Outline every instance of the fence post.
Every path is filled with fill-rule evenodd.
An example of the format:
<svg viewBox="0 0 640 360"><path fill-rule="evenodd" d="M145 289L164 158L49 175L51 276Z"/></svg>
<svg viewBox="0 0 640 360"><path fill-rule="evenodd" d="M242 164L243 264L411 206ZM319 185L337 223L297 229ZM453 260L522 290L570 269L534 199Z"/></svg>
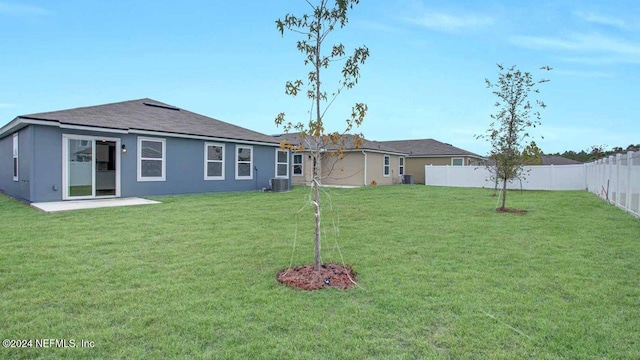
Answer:
<svg viewBox="0 0 640 360"><path fill-rule="evenodd" d="M619 207L620 203L620 197L621 199L620 193L620 189L621 169L620 163L621 161L621 154L617 154L615 155L616 161L616 192L615 203L616 207Z"/></svg>
<svg viewBox="0 0 640 360"><path fill-rule="evenodd" d="M611 203L611 187L612 189L613 185L611 182L611 174L613 174L613 155L609 155L611 156L607 156L607 175L606 179L607 189L607 193L605 194L607 197L607 201L610 205Z"/></svg>
<svg viewBox="0 0 640 360"><path fill-rule="evenodd" d="M605 166L604 159L597 160L598 162L598 180L600 183L600 188L597 190L600 191L603 187L604 189L605 179L605 170L606 170Z"/></svg>
<svg viewBox="0 0 640 360"><path fill-rule="evenodd" d="M631 189L631 185L632 163L632 152L628 151L626 155L627 161L627 185L625 201L625 208L627 212L630 212L631 208L631 203L630 205L632 198Z"/></svg>

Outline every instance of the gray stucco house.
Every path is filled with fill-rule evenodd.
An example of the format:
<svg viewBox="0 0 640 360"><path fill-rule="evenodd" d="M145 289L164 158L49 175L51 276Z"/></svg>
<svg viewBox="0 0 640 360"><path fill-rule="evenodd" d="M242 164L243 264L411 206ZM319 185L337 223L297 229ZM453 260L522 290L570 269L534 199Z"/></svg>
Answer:
<svg viewBox="0 0 640 360"><path fill-rule="evenodd" d="M289 153L280 149L278 140L272 137L150 99L146 99L19 116L0 129L0 191L27 202L42 202L68 200L195 193L256 190L269 188L271 178L290 178Z"/></svg>

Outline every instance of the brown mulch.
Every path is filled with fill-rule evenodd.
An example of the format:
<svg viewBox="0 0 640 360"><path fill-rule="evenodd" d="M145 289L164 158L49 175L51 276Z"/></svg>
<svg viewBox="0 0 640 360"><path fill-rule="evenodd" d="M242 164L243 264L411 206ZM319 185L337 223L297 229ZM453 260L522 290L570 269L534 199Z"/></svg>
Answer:
<svg viewBox="0 0 640 360"><path fill-rule="evenodd" d="M528 213L528 211L527 210L515 209L509 208L505 208L499 207L501 208L496 208L496 212L509 213L519 214L523 215Z"/></svg>
<svg viewBox="0 0 640 360"><path fill-rule="evenodd" d="M293 267L279 271L277 275L277 280L286 285L304 290L315 290L325 288L347 289L353 286L356 279L354 269L335 264L323 264L318 271L314 271L314 264Z"/></svg>

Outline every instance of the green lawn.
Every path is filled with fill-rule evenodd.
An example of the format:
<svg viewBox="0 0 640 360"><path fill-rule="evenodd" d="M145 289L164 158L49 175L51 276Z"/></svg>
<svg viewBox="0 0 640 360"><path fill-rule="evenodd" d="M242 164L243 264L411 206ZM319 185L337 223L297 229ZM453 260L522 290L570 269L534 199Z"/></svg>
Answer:
<svg viewBox="0 0 640 360"><path fill-rule="evenodd" d="M5 339L68 339L94 341L94 348L0 349L0 358L182 358L365 359L369 358L498 359L640 359L640 221L585 192L513 192L508 199L508 206L530 210L527 215L494 213L497 202L489 190L409 186L392 186L355 189L328 189L333 208L325 207L323 260L353 265L360 287L346 291L328 290L305 292L279 285L274 278L279 269L313 261L311 207L303 208L310 191L302 187L287 193L245 193L160 197L161 205L98 209L52 214L39 212L0 195L0 338Z"/></svg>

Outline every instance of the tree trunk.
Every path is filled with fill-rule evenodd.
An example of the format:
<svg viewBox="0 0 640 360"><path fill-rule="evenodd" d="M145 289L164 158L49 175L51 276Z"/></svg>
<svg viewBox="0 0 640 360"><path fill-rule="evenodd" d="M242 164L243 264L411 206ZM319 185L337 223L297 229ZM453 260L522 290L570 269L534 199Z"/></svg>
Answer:
<svg viewBox="0 0 640 360"><path fill-rule="evenodd" d="M319 182L321 174L319 170L320 166L320 157L319 148L314 157L316 163L314 170L313 184L314 196L315 233L315 243L314 266L314 271L319 271L320 265L321 234L320 231L320 209ZM320 26L316 30L315 68L317 85L315 94L316 110L316 122L315 126L319 131L313 136L319 136L322 131L323 125L322 115L320 105L321 107L321 59L320 55L321 51L321 41ZM324 6L324 1L322 4L322 9Z"/></svg>
<svg viewBox="0 0 640 360"><path fill-rule="evenodd" d="M502 205L501 209L503 210L505 209L507 190L507 178L506 174L503 178L503 187L502 192L503 190L502 199Z"/></svg>
<svg viewBox="0 0 640 360"><path fill-rule="evenodd" d="M319 161L317 154L314 155L314 160L316 164L314 167L313 180L314 204L315 228L315 235L314 242L315 246L314 259L314 270L319 272L320 264L321 238L320 225L321 221L320 214L320 205L319 182L319 173L318 169Z"/></svg>

